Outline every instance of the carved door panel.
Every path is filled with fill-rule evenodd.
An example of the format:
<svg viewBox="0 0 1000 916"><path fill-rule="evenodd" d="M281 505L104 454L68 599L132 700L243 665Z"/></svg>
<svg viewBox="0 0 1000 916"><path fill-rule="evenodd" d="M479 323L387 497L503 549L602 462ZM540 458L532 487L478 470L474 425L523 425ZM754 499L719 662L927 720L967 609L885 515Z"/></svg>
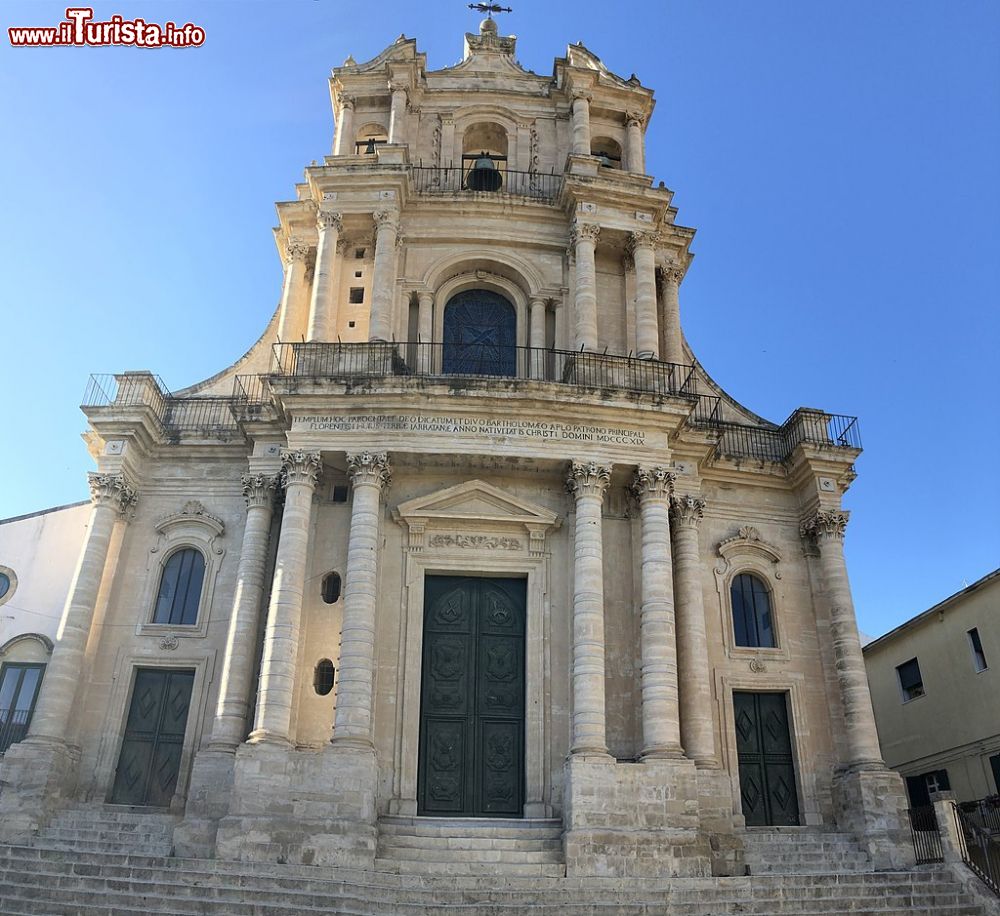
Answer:
<svg viewBox="0 0 1000 916"><path fill-rule="evenodd" d="M742 808L748 826L775 826L798 825L799 815L786 694L733 692Z"/></svg>
<svg viewBox="0 0 1000 916"><path fill-rule="evenodd" d="M418 810L421 815L518 817L522 814L524 787L524 666L525 580L454 577L426 577L420 743L418 774Z"/></svg>
<svg viewBox="0 0 1000 916"><path fill-rule="evenodd" d="M194 678L194 670L141 668L137 670L111 798L112 803L156 807L168 807L176 788Z"/></svg>

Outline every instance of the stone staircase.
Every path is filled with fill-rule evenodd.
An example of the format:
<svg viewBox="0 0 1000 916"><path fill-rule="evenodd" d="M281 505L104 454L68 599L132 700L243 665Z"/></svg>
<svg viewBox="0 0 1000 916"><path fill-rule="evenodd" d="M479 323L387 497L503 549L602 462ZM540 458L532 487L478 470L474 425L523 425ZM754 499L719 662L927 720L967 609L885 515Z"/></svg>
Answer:
<svg viewBox="0 0 1000 916"><path fill-rule="evenodd" d="M555 877L564 876L561 821L541 819L502 819L415 817L388 816L380 819L375 867L377 871L416 875L481 876L489 875Z"/></svg>
<svg viewBox="0 0 1000 916"><path fill-rule="evenodd" d="M870 859L851 835L827 830L787 827L783 828L749 828L744 835L745 861L751 875L780 874L847 874L872 870Z"/></svg>
<svg viewBox="0 0 1000 916"><path fill-rule="evenodd" d="M35 837L32 845L46 849L85 852L100 852L163 857L173 855L173 829L179 820L179 816L123 806L101 805L81 806L62 809Z"/></svg>
<svg viewBox="0 0 1000 916"><path fill-rule="evenodd" d="M10 916L140 916L155 914L173 916L304 916L336 913L345 916L518 916L526 912L543 916L815 916L986 916L948 871L939 867L900 872L863 872L846 875L767 875L732 878L634 879L585 879L502 876L430 876L302 866L256 865L215 861L71 851L34 847L0 846L0 913Z"/></svg>

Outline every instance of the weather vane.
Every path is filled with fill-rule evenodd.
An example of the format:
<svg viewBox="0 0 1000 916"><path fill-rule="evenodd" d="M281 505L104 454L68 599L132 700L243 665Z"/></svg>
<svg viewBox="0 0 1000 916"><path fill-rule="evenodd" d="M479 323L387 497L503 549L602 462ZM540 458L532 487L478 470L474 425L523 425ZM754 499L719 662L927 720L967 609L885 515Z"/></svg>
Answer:
<svg viewBox="0 0 1000 916"><path fill-rule="evenodd" d="M488 19L492 19L493 13L512 12L512 8L502 6L496 3L469 3L468 8L475 10L481 13L486 13Z"/></svg>

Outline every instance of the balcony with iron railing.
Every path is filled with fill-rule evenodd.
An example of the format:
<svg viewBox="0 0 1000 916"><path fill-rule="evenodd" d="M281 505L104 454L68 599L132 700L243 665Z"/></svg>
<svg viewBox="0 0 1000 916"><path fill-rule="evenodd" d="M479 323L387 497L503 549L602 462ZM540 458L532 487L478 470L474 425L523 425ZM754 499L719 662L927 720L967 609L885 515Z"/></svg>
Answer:
<svg viewBox="0 0 1000 916"><path fill-rule="evenodd" d="M437 167L418 165L409 166L416 194L439 195L458 195L485 199L501 197L516 197L544 203L554 203L558 201L563 185L563 176L554 173L526 172L507 169L504 163L488 174L479 174L485 171L466 167Z"/></svg>
<svg viewBox="0 0 1000 916"><path fill-rule="evenodd" d="M10 746L19 742L27 736L32 712L30 709L0 709L0 755L4 754Z"/></svg>
<svg viewBox="0 0 1000 916"><path fill-rule="evenodd" d="M780 463L787 460L800 444L843 450L851 456L862 448L856 418L801 407L781 426L751 425L722 418L722 398L700 390L699 375L694 366L597 352L416 341L356 343L284 343L274 345L271 372L235 376L232 396L179 397L171 393L158 377L146 372L91 376L82 407L93 420L107 417L147 419L168 443L188 439L241 440L246 421L277 418L276 404L286 394L321 391L329 382L371 392L380 385L410 384L410 380L448 385L451 394L504 384L549 386L551 397L568 388L605 397L610 393L680 399L689 409L687 425L713 439L716 457Z"/></svg>

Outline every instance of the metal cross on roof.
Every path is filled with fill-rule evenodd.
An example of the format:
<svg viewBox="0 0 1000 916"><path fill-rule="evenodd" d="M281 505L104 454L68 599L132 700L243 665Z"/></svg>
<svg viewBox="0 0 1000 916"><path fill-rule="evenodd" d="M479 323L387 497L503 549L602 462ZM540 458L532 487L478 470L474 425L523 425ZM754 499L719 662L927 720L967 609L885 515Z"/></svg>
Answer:
<svg viewBox="0 0 1000 916"><path fill-rule="evenodd" d="M486 3L481 2L477 3L469 3L468 8L487 14L487 18L492 19L493 13L512 12L512 8L502 6L496 3Z"/></svg>

